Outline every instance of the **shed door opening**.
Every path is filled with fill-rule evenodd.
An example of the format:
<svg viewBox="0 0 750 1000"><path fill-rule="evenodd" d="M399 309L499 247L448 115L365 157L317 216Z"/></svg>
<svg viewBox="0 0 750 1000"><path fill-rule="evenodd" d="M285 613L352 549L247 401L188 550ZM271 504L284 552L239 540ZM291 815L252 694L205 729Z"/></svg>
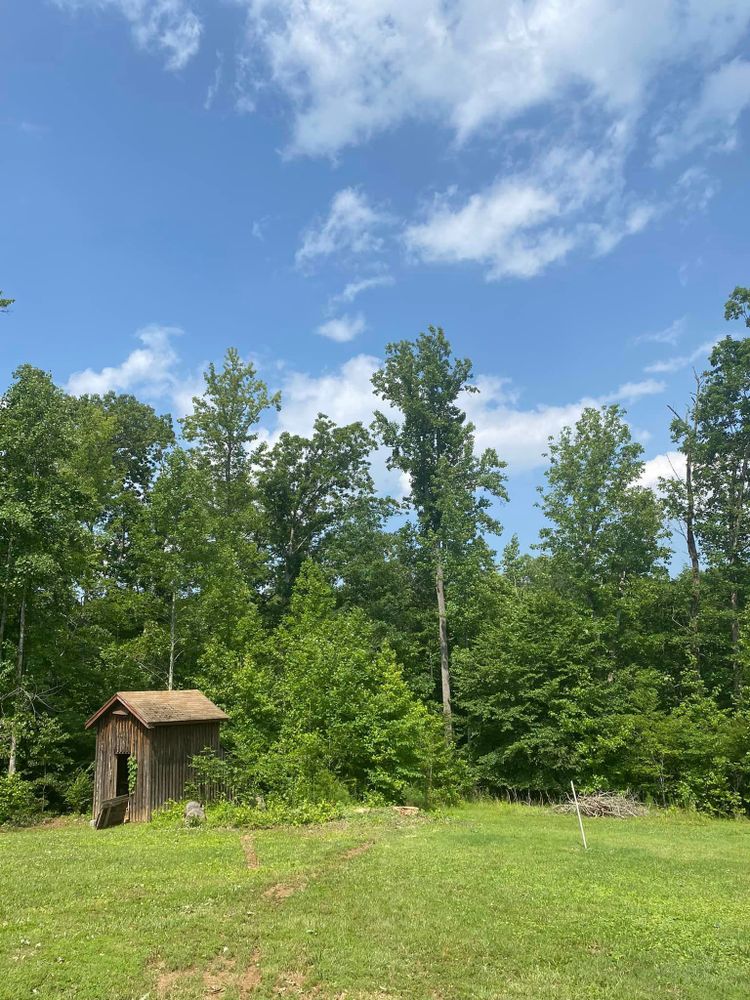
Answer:
<svg viewBox="0 0 750 1000"><path fill-rule="evenodd" d="M116 756L116 787L115 796L127 795L129 792L129 783L128 762L131 755L127 753L118 753Z"/></svg>

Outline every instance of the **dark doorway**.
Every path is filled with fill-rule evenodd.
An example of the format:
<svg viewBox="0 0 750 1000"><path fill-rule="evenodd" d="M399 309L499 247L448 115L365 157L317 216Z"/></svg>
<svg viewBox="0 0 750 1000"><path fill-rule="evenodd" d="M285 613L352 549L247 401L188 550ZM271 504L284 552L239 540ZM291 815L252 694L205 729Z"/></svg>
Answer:
<svg viewBox="0 0 750 1000"><path fill-rule="evenodd" d="M128 762L131 754L123 753L118 753L116 756L116 787L115 796L127 795L129 792L129 779Z"/></svg>

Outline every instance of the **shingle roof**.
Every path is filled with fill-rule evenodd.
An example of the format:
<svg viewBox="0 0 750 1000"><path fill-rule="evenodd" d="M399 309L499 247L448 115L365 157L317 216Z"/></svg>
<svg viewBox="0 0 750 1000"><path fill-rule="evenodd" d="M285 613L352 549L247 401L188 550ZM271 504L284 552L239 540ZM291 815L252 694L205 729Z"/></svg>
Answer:
<svg viewBox="0 0 750 1000"><path fill-rule="evenodd" d="M86 723L86 728L90 727L109 709L118 702L148 728L158 725L195 722L222 721L229 717L199 690L188 690L156 691L128 691L118 692L95 713Z"/></svg>

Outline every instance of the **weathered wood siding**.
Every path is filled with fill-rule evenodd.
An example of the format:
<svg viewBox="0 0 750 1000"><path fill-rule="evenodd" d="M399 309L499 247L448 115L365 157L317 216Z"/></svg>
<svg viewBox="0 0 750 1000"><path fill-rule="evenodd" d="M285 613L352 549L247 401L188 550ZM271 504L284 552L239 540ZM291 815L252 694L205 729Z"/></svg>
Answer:
<svg viewBox="0 0 750 1000"><path fill-rule="evenodd" d="M186 783L194 779L194 770L190 765L191 759L207 747L219 753L219 722L205 722L203 723L176 724L157 726L151 731L152 743L151 770L151 805L154 810L168 800L178 800L184 797Z"/></svg>
<svg viewBox="0 0 750 1000"><path fill-rule="evenodd" d="M94 816L96 816L102 801L116 796L117 754L131 754L138 762L136 787L129 804L128 817L130 821L145 821L150 819L153 811L170 799L178 800L184 797L186 783L194 778L194 771L190 764L192 757L209 747L219 754L219 722L185 723L158 725L148 729L130 714L122 716L107 712L97 723L96 763L94 787ZM210 797L211 789L206 789L205 797Z"/></svg>
<svg viewBox="0 0 750 1000"><path fill-rule="evenodd" d="M95 817L102 801L116 796L117 754L124 753L133 755L138 763L136 787L130 798L128 815L131 821L150 819L151 807L151 741L152 733L131 715L121 716L108 713L99 720L97 727L96 760L93 804Z"/></svg>

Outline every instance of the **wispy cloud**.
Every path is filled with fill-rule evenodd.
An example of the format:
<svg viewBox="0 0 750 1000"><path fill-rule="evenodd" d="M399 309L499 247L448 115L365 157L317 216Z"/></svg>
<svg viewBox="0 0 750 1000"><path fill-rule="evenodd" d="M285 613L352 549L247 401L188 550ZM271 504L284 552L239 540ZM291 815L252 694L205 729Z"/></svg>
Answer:
<svg viewBox="0 0 750 1000"><path fill-rule="evenodd" d="M715 151L732 151L737 145L737 124L740 116L750 105L750 61L738 57L722 64L704 80L698 99L694 104L670 110L669 121L657 136L657 146L654 163L661 164L690 152L698 146L707 144Z"/></svg>
<svg viewBox="0 0 750 1000"><path fill-rule="evenodd" d="M680 355L654 362L646 366L644 370L650 374L662 374L673 373L684 368L688 367L709 354L719 338L714 338L713 340L707 341L698 346L695 350L688 354Z"/></svg>
<svg viewBox="0 0 750 1000"><path fill-rule="evenodd" d="M321 324L316 331L319 335L340 343L348 342L354 339L366 329L366 322L362 312L355 315L346 314L331 319Z"/></svg>
<svg viewBox="0 0 750 1000"><path fill-rule="evenodd" d="M684 316L675 320L667 327L661 330L642 334L636 337L634 341L635 344L648 343L668 344L674 346L683 334L686 326L687 318Z"/></svg>
<svg viewBox="0 0 750 1000"><path fill-rule="evenodd" d="M346 258L355 258L379 253L384 244L382 228L391 222L389 215L371 203L367 196L358 189L347 187L333 195L327 216L312 225L304 233L295 257L298 267L308 267L322 258L328 258L334 255Z"/></svg>
<svg viewBox="0 0 750 1000"><path fill-rule="evenodd" d="M165 55L167 68L175 71L184 68L198 51L203 30L203 23L187 0L53 0L59 7L73 11L94 10L113 10L122 15L130 25L132 34L137 47L149 51L160 51Z"/></svg>
<svg viewBox="0 0 750 1000"><path fill-rule="evenodd" d="M204 108L207 112L212 108L222 83L223 73L224 57L222 51L217 51L216 56L216 63L213 77L208 87L204 101Z"/></svg>
<svg viewBox="0 0 750 1000"><path fill-rule="evenodd" d="M610 253L623 238L644 229L659 210L657 205L636 201L624 193L624 165L630 141L626 129L614 133L608 145L596 150L557 146L523 172L499 177L491 186L460 201L451 193L437 199L428 210L424 221L410 225L404 234L408 248L422 260L434 262L475 262L485 265L488 280L510 277L531 278L580 247L595 255Z"/></svg>
<svg viewBox="0 0 750 1000"><path fill-rule="evenodd" d="M664 0L656 5L645 0L584 0L575 4L538 0L532 4L514 0L411 0L244 0L248 13L247 48L263 60L266 79L286 98L293 112L292 151L328 156L409 120L436 122L452 131L460 144L484 128L494 130L545 104L561 111L574 102L584 100L590 122L600 115L605 132L615 121L638 118L647 106L654 79L689 60L698 70L732 51L750 20L747 0Z"/></svg>
<svg viewBox="0 0 750 1000"><path fill-rule="evenodd" d="M600 403L631 403L643 397L658 394L664 391L666 387L666 383L662 381L653 379L640 380L642 381L624 383L613 392L601 397Z"/></svg>
<svg viewBox="0 0 750 1000"><path fill-rule="evenodd" d="M332 296L330 300L330 305L341 304L348 304L354 301L358 296L364 292L377 287L389 286L395 283L392 275L388 274L382 274L371 277L355 280L347 283L342 291Z"/></svg>

